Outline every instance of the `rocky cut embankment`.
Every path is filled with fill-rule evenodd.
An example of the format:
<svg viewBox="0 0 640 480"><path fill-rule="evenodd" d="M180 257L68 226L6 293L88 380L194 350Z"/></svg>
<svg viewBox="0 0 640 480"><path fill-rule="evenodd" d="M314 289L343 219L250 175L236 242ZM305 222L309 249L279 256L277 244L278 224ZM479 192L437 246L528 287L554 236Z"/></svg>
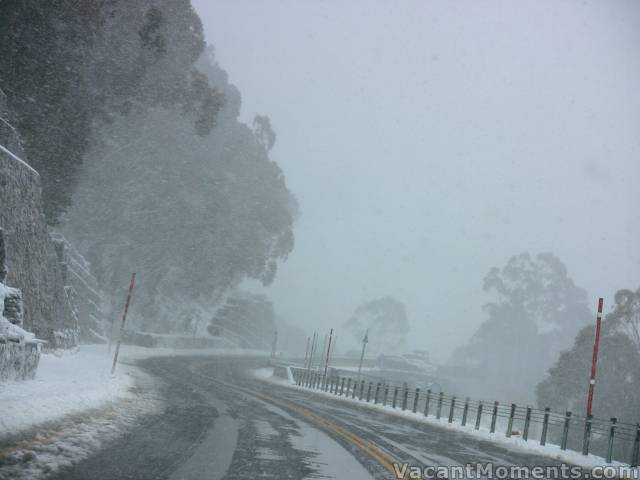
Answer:
<svg viewBox="0 0 640 480"><path fill-rule="evenodd" d="M24 155L17 133L11 125L4 95L0 90L0 186L0 227L4 232L6 255L6 284L21 290L24 306L22 327L47 342L47 348L65 348L75 345L78 339L78 324L63 281L63 272L56 255L55 247L44 218L42 204L40 175L18 155Z"/></svg>

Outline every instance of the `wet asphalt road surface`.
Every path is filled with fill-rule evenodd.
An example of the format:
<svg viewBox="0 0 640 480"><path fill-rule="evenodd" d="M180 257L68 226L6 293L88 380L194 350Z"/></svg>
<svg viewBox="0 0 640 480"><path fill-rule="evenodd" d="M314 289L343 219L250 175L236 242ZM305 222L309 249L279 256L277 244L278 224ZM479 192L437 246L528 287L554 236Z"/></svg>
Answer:
<svg viewBox="0 0 640 480"><path fill-rule="evenodd" d="M556 465L558 461L539 455L519 452L460 433L368 409L361 408L311 392L266 382L253 376L252 370L265 366L265 359L234 357L167 357L149 359L138 363L145 371L161 380L161 391L165 399L163 413L142 418L136 426L91 456L69 468L57 472L52 478L58 480L118 480L122 479L215 480L271 478L276 479L337 478L350 480L364 478L384 479L395 478L373 454L364 450L360 441L370 444L399 462L414 465L463 465L468 463L491 462L500 465ZM306 417L297 406L331 422L330 428Z"/></svg>

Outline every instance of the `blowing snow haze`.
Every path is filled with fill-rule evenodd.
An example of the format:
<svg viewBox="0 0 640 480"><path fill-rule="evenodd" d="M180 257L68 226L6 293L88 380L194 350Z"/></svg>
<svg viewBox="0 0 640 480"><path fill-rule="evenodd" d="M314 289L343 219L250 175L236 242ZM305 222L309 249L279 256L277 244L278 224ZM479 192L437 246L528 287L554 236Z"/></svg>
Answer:
<svg viewBox="0 0 640 480"><path fill-rule="evenodd" d="M0 480L166 479L171 480L454 478L640 478L640 391L640 2L633 0L439 1L323 0L0 0Z"/></svg>
<svg viewBox="0 0 640 480"><path fill-rule="evenodd" d="M464 344L486 317L480 307L493 298L482 290L483 280L493 266L502 268L512 256L525 252L552 252L564 263L573 282L586 289L591 312L599 295L610 309L616 289L638 287L640 230L637 186L640 179L640 54L640 5L636 2L459 2L340 2L334 1L212 2L194 1L218 60L242 92L241 118L248 122L258 113L268 114L278 137L272 155L286 172L288 184L299 202L301 214L295 227L296 247L267 291L283 317L307 330L332 325L340 328L362 303L389 295L405 303L410 329L406 347L425 348L439 361L446 361L454 347ZM340 331L337 348L357 345L349 333Z"/></svg>

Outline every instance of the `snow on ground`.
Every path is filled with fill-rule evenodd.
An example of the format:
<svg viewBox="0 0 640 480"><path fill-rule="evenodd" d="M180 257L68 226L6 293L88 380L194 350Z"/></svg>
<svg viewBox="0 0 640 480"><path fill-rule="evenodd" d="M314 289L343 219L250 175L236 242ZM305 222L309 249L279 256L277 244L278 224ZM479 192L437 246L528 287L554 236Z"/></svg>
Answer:
<svg viewBox="0 0 640 480"><path fill-rule="evenodd" d="M176 350L165 348L152 349L125 345L121 346L119 363L114 376L110 374L113 358L113 349L109 353L107 345L82 345L75 350L54 354L43 354L34 380L0 383L0 403L2 410L0 417L0 480L39 479L63 466L74 463L87 456L105 442L125 432L141 416L161 411L162 403L155 380L133 365L136 360L161 356L225 355L265 355L265 352L231 349L207 350Z"/></svg>
<svg viewBox="0 0 640 480"><path fill-rule="evenodd" d="M0 419L0 438L45 422L59 419L67 415L98 408L120 400L129 399L136 395L132 392L137 380L144 376L140 370L130 364L139 359L164 356L223 355L265 355L260 351L229 349L210 350L206 349L190 350L176 350L165 348L152 349L141 347L122 345L120 352L120 361L114 376L110 374L113 358L113 348L110 354L106 345L81 345L76 350L53 354L42 354L35 380L29 381L16 381L0 383L0 404L2 408Z"/></svg>
<svg viewBox="0 0 640 480"><path fill-rule="evenodd" d="M454 423L449 424L446 414L440 420L432 416L426 417L420 412L414 413L410 410L403 411L399 408L395 409L389 405L376 404L355 398L343 396L337 396L333 394L296 385L294 381L278 377L273 375L273 369L260 369L253 372L256 378L288 387L312 392L318 395L330 397L337 400L356 404L361 407L379 410L394 415L446 429L458 431L521 451L543 455L571 464L589 468L606 465L617 467L630 467L625 463L614 461L610 464L607 464L604 458L591 454L585 456L578 452L570 450L562 450L560 446L549 443L543 446L534 441L526 441L518 436L507 437L499 432L492 433L486 428L475 429L473 425L462 426ZM630 478L638 478L640 474L640 469L636 472L630 472ZM267 370L271 370L272 375L267 375Z"/></svg>
<svg viewBox="0 0 640 480"><path fill-rule="evenodd" d="M121 366L114 377L110 376L111 359L103 345L81 346L76 350L57 355L42 354L35 380L0 383L0 403L3 409L3 414L0 418L0 436L26 429L36 424L61 418L66 415L100 407L105 403L132 396L130 390L134 383L132 373L133 367Z"/></svg>
<svg viewBox="0 0 640 480"><path fill-rule="evenodd" d="M274 368L272 367L264 367L255 370L251 373L253 373L255 377L262 379L268 379L272 377L273 377L274 372ZM283 382L288 383L288 381L283 379L282 378Z"/></svg>
<svg viewBox="0 0 640 480"><path fill-rule="evenodd" d="M121 348L121 360L125 363L143 359L155 357L178 356L268 356L269 353L259 350L232 348L198 349L182 349L160 348L149 348L137 346L123 345ZM102 348L107 349L103 345Z"/></svg>
<svg viewBox="0 0 640 480"><path fill-rule="evenodd" d="M0 383L0 402L3 412L0 418L0 480L38 479L62 467L78 461L88 455L103 443L121 434L141 416L159 410L161 403L154 382L139 369L128 365L119 365L115 375L110 374L112 358L104 345L83 346L60 354L42 354L35 380Z"/></svg>

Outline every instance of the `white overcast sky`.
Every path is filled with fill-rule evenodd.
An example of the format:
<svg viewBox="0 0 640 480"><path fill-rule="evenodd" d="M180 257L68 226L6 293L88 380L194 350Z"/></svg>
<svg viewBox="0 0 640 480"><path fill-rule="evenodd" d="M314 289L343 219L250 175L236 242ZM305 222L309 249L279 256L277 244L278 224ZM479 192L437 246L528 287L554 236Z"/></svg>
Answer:
<svg viewBox="0 0 640 480"><path fill-rule="evenodd" d="M574 281L588 290L592 305L601 294L610 308L615 289L640 287L640 1L414 1L194 0L194 4L203 21L208 43L215 45L218 61L243 94L242 119L250 123L256 113L269 115L278 137L272 156L283 168L289 186L300 202L301 215L296 227L296 248L267 292L284 318L309 330L341 325L361 302L390 293L406 304L411 325L410 346L427 348L440 360L471 335L483 318L480 306L489 299L481 290L483 275L516 253L552 251L564 261ZM348 346L342 332L339 348Z"/></svg>

